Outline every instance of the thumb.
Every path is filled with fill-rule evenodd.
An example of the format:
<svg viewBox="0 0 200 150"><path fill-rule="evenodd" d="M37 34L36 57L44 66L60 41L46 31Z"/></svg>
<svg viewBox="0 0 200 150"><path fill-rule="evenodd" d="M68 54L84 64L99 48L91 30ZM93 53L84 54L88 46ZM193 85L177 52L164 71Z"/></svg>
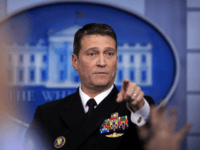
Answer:
<svg viewBox="0 0 200 150"><path fill-rule="evenodd" d="M116 101L117 102L119 103L123 101L123 95L120 91L120 93L118 93Z"/></svg>
<svg viewBox="0 0 200 150"><path fill-rule="evenodd" d="M122 84L121 89L117 96L116 102L117 101L118 102L122 102L124 97L124 95L127 89L129 82L129 81L130 80L127 79L123 80L123 86Z"/></svg>

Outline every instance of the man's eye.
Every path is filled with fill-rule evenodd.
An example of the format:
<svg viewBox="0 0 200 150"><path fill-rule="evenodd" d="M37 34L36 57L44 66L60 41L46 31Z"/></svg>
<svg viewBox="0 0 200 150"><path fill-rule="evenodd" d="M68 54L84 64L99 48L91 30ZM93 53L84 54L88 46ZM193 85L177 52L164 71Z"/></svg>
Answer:
<svg viewBox="0 0 200 150"><path fill-rule="evenodd" d="M91 56L94 56L94 53L90 53L87 55Z"/></svg>
<svg viewBox="0 0 200 150"><path fill-rule="evenodd" d="M114 53L110 52L106 53L110 56L114 55Z"/></svg>

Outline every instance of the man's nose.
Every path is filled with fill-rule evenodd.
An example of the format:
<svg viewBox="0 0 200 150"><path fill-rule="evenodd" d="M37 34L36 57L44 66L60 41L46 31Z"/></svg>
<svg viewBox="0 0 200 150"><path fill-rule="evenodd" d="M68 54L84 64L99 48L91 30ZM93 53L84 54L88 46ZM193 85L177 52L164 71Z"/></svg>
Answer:
<svg viewBox="0 0 200 150"><path fill-rule="evenodd" d="M104 55L102 53L100 56L99 54L99 58L97 64L97 65L101 67L105 67L106 65L106 59Z"/></svg>

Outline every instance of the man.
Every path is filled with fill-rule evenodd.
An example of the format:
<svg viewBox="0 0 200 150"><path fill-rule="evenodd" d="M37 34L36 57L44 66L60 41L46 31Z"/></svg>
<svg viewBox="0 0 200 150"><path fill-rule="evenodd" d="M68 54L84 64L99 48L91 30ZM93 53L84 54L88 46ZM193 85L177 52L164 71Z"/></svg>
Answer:
<svg viewBox="0 0 200 150"><path fill-rule="evenodd" d="M32 135L31 138L34 141L35 149L41 149L40 146L47 147L47 149L90 149L122 149L127 148L138 150L142 149L142 145L138 138L136 127L139 126L145 125L149 116L150 110L150 105L154 104L153 99L150 97L145 96L140 87L135 84L128 81L127 79L123 81L123 84L120 93L114 84L117 68L117 42L116 35L112 28L105 24L92 23L86 25L81 29L76 32L74 40L74 52L72 56L72 62L74 69L78 71L81 82L81 85L75 93L64 98L37 107L33 120L26 134Z"/></svg>

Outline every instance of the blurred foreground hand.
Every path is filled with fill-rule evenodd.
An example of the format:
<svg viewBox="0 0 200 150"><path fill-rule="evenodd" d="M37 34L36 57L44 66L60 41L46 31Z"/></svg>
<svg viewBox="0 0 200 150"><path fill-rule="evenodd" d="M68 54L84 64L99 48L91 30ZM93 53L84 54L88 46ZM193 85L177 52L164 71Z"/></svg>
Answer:
<svg viewBox="0 0 200 150"><path fill-rule="evenodd" d="M150 124L150 126L148 127L146 126L138 128L139 135L142 140L147 141L144 146L145 150L178 150L180 147L181 142L184 138L186 134L192 125L191 123L186 124L181 130L177 132L175 131L176 123L176 110L172 110L170 113L169 119L168 120L165 116L166 109L163 107L159 110L158 111L155 107L151 107Z"/></svg>

